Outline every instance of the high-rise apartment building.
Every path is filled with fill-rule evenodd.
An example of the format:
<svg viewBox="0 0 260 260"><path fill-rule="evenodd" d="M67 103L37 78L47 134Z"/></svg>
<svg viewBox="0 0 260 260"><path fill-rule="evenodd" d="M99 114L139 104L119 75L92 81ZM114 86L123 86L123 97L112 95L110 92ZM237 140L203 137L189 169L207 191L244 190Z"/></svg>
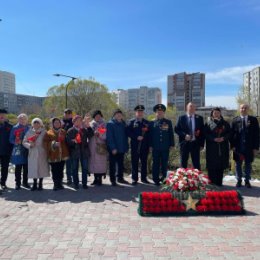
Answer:
<svg viewBox="0 0 260 260"><path fill-rule="evenodd" d="M139 88L132 88L127 90L119 89L113 92L116 96L116 101L118 105L127 111L133 111L136 105L140 104L145 106L145 111L148 115L149 114L153 113L153 109L154 105L155 105L162 102L162 96L161 89L159 88L151 88L146 86L142 86Z"/></svg>
<svg viewBox="0 0 260 260"><path fill-rule="evenodd" d="M176 107L178 111L185 111L187 103L191 102L195 103L197 107L201 107L205 106L205 73L194 73L188 74L184 72L168 76L167 85L167 105Z"/></svg>
<svg viewBox="0 0 260 260"><path fill-rule="evenodd" d="M243 74L243 84L244 90L247 94L248 99L247 101L251 108L258 117L260 114L260 67L257 67L252 70Z"/></svg>
<svg viewBox="0 0 260 260"><path fill-rule="evenodd" d="M0 71L0 92L9 93L15 93L16 88L15 81L15 74L8 72L4 71Z"/></svg>

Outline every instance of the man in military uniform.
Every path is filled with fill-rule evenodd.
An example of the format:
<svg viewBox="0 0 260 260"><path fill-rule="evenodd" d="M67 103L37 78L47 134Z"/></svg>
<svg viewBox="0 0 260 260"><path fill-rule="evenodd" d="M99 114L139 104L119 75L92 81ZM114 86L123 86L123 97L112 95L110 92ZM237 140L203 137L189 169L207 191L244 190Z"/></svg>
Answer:
<svg viewBox="0 0 260 260"><path fill-rule="evenodd" d="M240 104L240 116L235 117L232 122L231 127L231 138L230 143L233 150L233 157L236 163L236 172L237 182L236 186L241 188L242 182L242 165L244 160L245 166L245 185L247 188L251 188L250 180L251 178L251 165L254 159L254 157L257 153L259 149L259 124L256 117L248 115L249 110L249 106L245 104Z"/></svg>
<svg viewBox="0 0 260 260"><path fill-rule="evenodd" d="M12 128L12 125L7 122L7 117L6 119L7 111L4 109L0 109L0 153L1 173L1 187L3 190L7 188L6 183L8 175L8 170L12 149L12 145L9 140L10 133Z"/></svg>
<svg viewBox="0 0 260 260"><path fill-rule="evenodd" d="M141 182L145 183L149 183L147 179L147 159L149 151L148 133L149 127L149 122L144 117L144 112L145 108L142 104L135 107L135 118L131 119L128 123L127 128L127 134L131 141L131 155L132 177L132 185L136 185L138 181L138 167L139 159L141 162Z"/></svg>
<svg viewBox="0 0 260 260"><path fill-rule="evenodd" d="M186 105L186 114L180 116L175 127L175 131L179 137L180 153L181 158L180 162L182 168L187 168L188 159L191 154L192 163L194 168L200 170L201 166L200 165L200 152L204 147L204 143L205 139L203 134L204 124L202 116L196 114L196 107L194 103L191 102Z"/></svg>
<svg viewBox="0 0 260 260"><path fill-rule="evenodd" d="M152 170L153 178L155 185L160 185L160 181L166 178L170 147L174 147L174 136L172 122L165 118L165 114L166 108L163 104L157 104L153 109L156 114L156 119L149 124L149 144L151 148L152 152L153 162ZM162 174L162 178L160 178L160 171Z"/></svg>

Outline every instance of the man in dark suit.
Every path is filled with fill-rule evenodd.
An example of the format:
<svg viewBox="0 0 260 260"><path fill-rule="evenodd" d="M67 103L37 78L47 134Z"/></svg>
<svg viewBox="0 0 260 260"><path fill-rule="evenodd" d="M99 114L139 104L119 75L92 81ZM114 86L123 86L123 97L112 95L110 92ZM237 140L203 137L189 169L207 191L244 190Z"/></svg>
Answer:
<svg viewBox="0 0 260 260"><path fill-rule="evenodd" d="M8 170L12 149L12 145L9 140L10 133L12 128L12 125L7 122L7 117L6 119L7 111L4 109L0 109L0 152L1 172L1 187L3 190L7 188L6 183L8 175Z"/></svg>
<svg viewBox="0 0 260 260"><path fill-rule="evenodd" d="M138 167L139 159L141 162L141 182L145 183L149 183L147 179L147 161L149 150L148 135L149 125L149 121L144 118L144 112L145 108L142 104L135 107L135 118L128 121L127 128L127 134L131 141L131 154L132 176L132 185L136 185L138 181Z"/></svg>
<svg viewBox="0 0 260 260"><path fill-rule="evenodd" d="M180 152L181 160L181 167L187 168L187 164L190 154L192 161L193 167L200 170L201 166L200 165L200 152L204 147L204 142L205 140L203 132L204 125L202 116L195 114L196 108L195 104L191 102L186 105L186 114L179 117L177 123L175 127L175 131L179 137Z"/></svg>
<svg viewBox="0 0 260 260"><path fill-rule="evenodd" d="M156 114L156 119L149 124L149 144L151 148L152 152L153 164L152 168L153 180L156 185L160 185L160 181L164 180L166 178L170 148L174 147L174 136L172 122L165 118L165 114L166 108L163 104L157 104L153 109ZM160 171L162 174L162 178L160 178Z"/></svg>
<svg viewBox="0 0 260 260"><path fill-rule="evenodd" d="M251 178L251 165L253 161L255 156L259 149L259 124L256 118L252 116L248 115L249 110L249 106L245 104L240 104L240 116L235 117L232 122L231 127L231 138L230 143L233 150L233 158L236 163L236 172L237 182L236 186L241 188L242 182L242 166L243 160L245 163L245 187L251 188L250 180Z"/></svg>

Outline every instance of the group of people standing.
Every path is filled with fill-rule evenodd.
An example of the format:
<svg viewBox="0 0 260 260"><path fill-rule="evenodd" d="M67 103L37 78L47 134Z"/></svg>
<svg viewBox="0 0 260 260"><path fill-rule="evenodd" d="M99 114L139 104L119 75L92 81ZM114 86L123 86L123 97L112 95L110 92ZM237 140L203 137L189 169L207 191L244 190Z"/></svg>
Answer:
<svg viewBox="0 0 260 260"><path fill-rule="evenodd" d="M196 106L192 103L188 103L186 113L178 118L175 128L170 120L165 117L166 107L162 104L154 105L155 119L151 122L144 118L144 106L140 105L135 107L135 117L127 122L124 119L123 113L119 108L113 112L111 120L106 123L100 110L95 110L91 116L87 115L83 118L79 115L73 116L71 109L65 109L63 119L51 118L49 130L46 130L40 118L34 118L29 127L27 114L20 114L16 126L10 125L6 117L7 111L0 108L0 149L1 171L1 187L5 190L8 173L9 162L15 165L15 174L16 190L20 189L21 185L34 191L43 189L43 178L49 176L51 170L55 190L63 189L63 172L66 164L67 185L73 185L75 189L79 189L79 164L81 165L82 177L82 188L87 189L87 183L88 175L93 174L94 178L92 185L102 185L102 178L106 177L108 160L109 164L109 173L111 185L115 186L119 183L128 183L124 178L124 156L128 151L130 138L132 179L132 185L137 185L139 180L139 162L141 162L141 182L148 183L147 174L147 161L149 152L151 152L153 161L152 170L152 178L155 185L160 185L167 175L169 156L170 150L175 146L174 137L174 132L178 135L180 152L180 167L187 168L190 155L193 167L201 170L200 159L201 150L206 146L206 165L210 182L221 187L222 183L224 170L229 168L229 159L230 149L233 149L233 158L236 164L237 187L241 187L243 174L242 165L245 164L245 186L250 188L251 166L255 155L259 149L259 124L255 117L248 115L249 107L245 104L240 105L240 115L234 118L231 125L222 117L220 107L213 108L209 117L205 124L202 117L196 113ZM28 177L34 180L31 188L28 183Z"/></svg>

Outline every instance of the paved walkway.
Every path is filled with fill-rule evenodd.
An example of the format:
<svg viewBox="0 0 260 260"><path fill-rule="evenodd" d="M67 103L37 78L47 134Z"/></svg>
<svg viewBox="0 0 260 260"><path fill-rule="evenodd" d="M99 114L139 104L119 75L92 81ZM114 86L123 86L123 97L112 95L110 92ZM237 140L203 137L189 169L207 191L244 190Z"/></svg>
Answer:
<svg viewBox="0 0 260 260"><path fill-rule="evenodd" d="M159 190L155 186L141 184L136 187L127 186L111 187L107 179L105 185L101 187L91 187L87 190L81 189L77 191L67 188L61 191L52 191L52 183L49 178L44 181L44 191L37 191L33 192L25 190L14 191L14 174L9 174L8 184L10 188L0 196L0 259L107 259L137 260L145 259L149 260L158 259L165 260L176 259L239 259L243 260L252 259L260 259L260 184L252 189L241 189L248 212L246 216L206 217L197 216L189 217L140 217L137 213L137 195L140 191ZM226 188L234 185L234 183L227 183Z"/></svg>

